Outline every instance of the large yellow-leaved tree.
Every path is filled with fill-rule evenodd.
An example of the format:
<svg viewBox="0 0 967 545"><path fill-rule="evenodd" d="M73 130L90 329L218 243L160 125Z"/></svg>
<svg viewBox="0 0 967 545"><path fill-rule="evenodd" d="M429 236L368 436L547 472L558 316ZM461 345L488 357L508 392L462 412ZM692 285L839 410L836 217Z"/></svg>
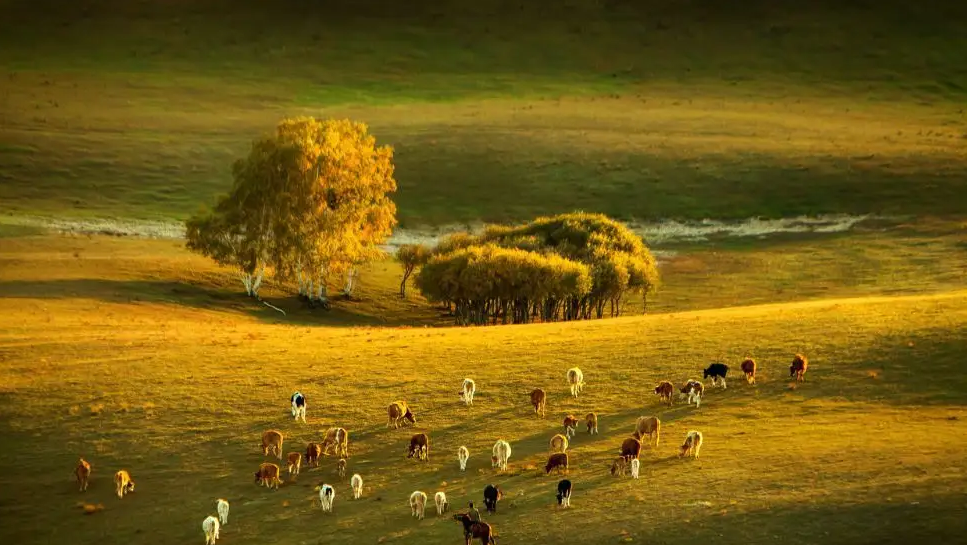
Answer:
<svg viewBox="0 0 967 545"><path fill-rule="evenodd" d="M337 275L346 274L345 293L352 293L359 265L380 255L379 245L387 239L396 223L396 207L389 195L396 190L392 148L378 145L364 124L348 120L320 120L305 117L282 120L273 133L255 141L247 157L233 164L234 185L231 192L220 198L213 209L205 211L187 221L188 248L238 270L249 295L258 297L258 289L267 271L273 271L278 278L296 280L299 295L328 305L327 281Z"/></svg>

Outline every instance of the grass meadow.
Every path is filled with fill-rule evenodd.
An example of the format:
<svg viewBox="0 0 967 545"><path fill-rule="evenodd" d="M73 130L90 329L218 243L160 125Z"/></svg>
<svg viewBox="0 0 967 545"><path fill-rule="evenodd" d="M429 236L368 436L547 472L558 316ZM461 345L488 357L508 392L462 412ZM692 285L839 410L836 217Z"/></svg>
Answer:
<svg viewBox="0 0 967 545"><path fill-rule="evenodd" d="M886 0L724 3L696 0L524 2L236 1L0 0L0 468L0 543L201 543L200 523L221 496L233 506L219 543L457 543L462 529L448 518L411 519L408 494L444 490L458 510L493 482L506 491L492 522L502 543L870 543L949 542L967 532L967 376L962 365L967 348L967 70L967 7ZM348 116L368 123L380 142L395 146L402 228L516 220L581 209L635 221L767 218L841 213L877 216L841 233L790 234L656 243L663 283L644 313L633 299L618 320L459 329L411 288L408 299L397 298L400 269L389 259L366 267L356 296L324 312L301 307L286 286L270 280L262 294L286 316L244 297L232 273L186 251L181 240L56 234L17 217L180 221L230 187L230 165L254 139L287 115ZM339 479L331 457L272 492L254 485L262 430L281 429L287 452L303 449L335 424L350 429L349 475ZM696 379L711 360L737 365L747 355L760 362L756 387L732 374L727 390L710 390L700 407L659 405L651 390L658 381ZM551 439L565 414L600 414L600 436L577 435L571 448L572 509L555 508L556 477L541 474ZM661 443L643 453L641 480L611 478L607 467L641 415L658 415L663 422ZM405 398L418 414L415 430L385 429L385 406ZM430 462L405 460L405 448L414 430L431 435ZM706 435L699 460L678 460L677 447L691 428ZM507 473L492 471L487 456L498 437L514 446ZM79 494L70 472L81 455L94 465L91 487ZM295 389L308 395L308 425L292 422L287 400ZM136 492L118 501L110 477L123 466L137 482ZM324 515L312 501L321 482L336 486L335 512ZM810 356L805 384L790 383L787 367L796 351ZM588 384L578 400L569 398L564 372L580 365ZM537 386L549 392L547 420L535 418L526 397ZM478 382L474 408L463 407L456 392L466 375ZM347 477L357 471L365 480L364 497L353 502ZM456 448L470 448L468 472L457 471ZM83 502L104 508L85 517Z"/></svg>

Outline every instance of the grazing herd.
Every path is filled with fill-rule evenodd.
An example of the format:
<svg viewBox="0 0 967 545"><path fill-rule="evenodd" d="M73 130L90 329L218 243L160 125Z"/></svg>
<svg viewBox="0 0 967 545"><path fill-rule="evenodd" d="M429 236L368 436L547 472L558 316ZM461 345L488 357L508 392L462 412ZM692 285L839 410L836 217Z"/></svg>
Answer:
<svg viewBox="0 0 967 545"><path fill-rule="evenodd" d="M610 469L612 476L624 476L630 471L632 479L639 479L641 453L645 439L650 447L657 448L660 442L661 422L657 416L642 416L637 419L632 435L624 439ZM310 467L318 467L321 457L332 454L341 457L336 464L337 475L344 478L349 454L349 432L343 427L330 427L320 443L308 442L304 457L299 451L286 454L287 468L290 478L299 475L303 463ZM576 436L579 419L569 413L563 420L563 433L555 434L549 441L550 454L544 469L545 475L555 472L568 474L570 439ZM467 545L479 538L482 545L496 544L496 535L491 526L483 521L471 501L469 513L455 514L452 518L462 524ZM224 498L216 501L217 516L207 516L202 524L206 545L215 545L220 529L228 523L229 503ZM416 424L416 416L405 401L396 401L387 406L388 426L394 429ZM281 467L275 463L263 462L255 474L255 482L266 487L278 489L281 483ZM276 430L267 430L262 435L260 445L263 455L283 459L283 434ZM430 438L426 433L416 433L411 437L405 458L428 462ZM495 442L492 452L492 467L500 471L507 471L512 451L511 444L502 438ZM696 430L689 430L677 456L699 458L704 434ZM703 381L689 379L679 390L680 396L698 408L705 393ZM726 378L730 368L723 363L715 361L704 370L702 379L711 379L712 385L727 389ZM122 468L113 475L119 499L134 491L135 483L128 471ZM497 485L488 484L483 491L485 509L490 514L495 514L503 493ZM571 396L577 398L585 386L583 371L576 367L568 370L566 376ZM412 517L424 519L427 494L418 490L411 494L408 501ZM328 483L317 487L322 512L332 513L336 489ZM92 470L91 464L81 457L74 471L81 493L87 490ZM296 421L306 422L306 396L296 391L290 398L292 414ZM556 497L559 507L570 508L573 488L572 482L566 478L558 483ZM546 416L547 393L538 387L531 392L530 401L536 415L542 419ZM803 354L796 354L790 367L790 377L801 383L808 368L808 360ZM660 403L674 404L675 385L669 381L661 381L654 389ZM458 396L469 407L473 406L476 384L474 380L465 378ZM756 385L756 362L749 357L740 364L748 385ZM439 490L434 497L437 516L443 516L451 507L445 492ZM363 477L359 473L351 475L350 484L354 500L361 499L363 492ZM588 435L598 434L598 415L592 411L583 418ZM466 471L471 451L465 446L459 446L457 455L460 471Z"/></svg>

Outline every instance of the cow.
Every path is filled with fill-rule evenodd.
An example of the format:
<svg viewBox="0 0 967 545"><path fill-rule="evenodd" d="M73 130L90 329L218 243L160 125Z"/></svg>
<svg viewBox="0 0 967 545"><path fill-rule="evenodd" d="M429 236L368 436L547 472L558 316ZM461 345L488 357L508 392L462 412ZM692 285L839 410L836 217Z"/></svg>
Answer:
<svg viewBox="0 0 967 545"><path fill-rule="evenodd" d="M255 473L255 482L267 487L273 487L277 490L281 482L280 475L280 469L278 465L271 463L262 463L259 468L259 471Z"/></svg>
<svg viewBox="0 0 967 545"><path fill-rule="evenodd" d="M351 485L353 492L353 499L358 499L361 497L363 489L363 481L361 475L357 474L354 474L351 479Z"/></svg>
<svg viewBox="0 0 967 545"><path fill-rule="evenodd" d="M215 516L208 516L203 520L202 527L206 541L206 545L214 545L219 536L219 532L220 522Z"/></svg>
<svg viewBox="0 0 967 545"><path fill-rule="evenodd" d="M684 443L681 445L681 452L679 453L679 457L684 457L690 454L695 458L699 458L699 452L703 442L703 436L701 432L692 430L687 433Z"/></svg>
<svg viewBox="0 0 967 545"><path fill-rule="evenodd" d="M282 433L276 430L267 430L262 435L262 442L261 446L263 453L263 455L268 456L270 450L276 453L279 459L281 460L283 456L282 445L283 447L283 437Z"/></svg>
<svg viewBox="0 0 967 545"><path fill-rule="evenodd" d="M306 401L305 397L302 393L297 391L298 392L293 393L290 399L293 418L297 421L301 419L305 424L306 420Z"/></svg>
<svg viewBox="0 0 967 545"><path fill-rule="evenodd" d="M307 446L306 450L305 459L306 464L318 467L320 459L322 455L322 446L316 443L310 442Z"/></svg>
<svg viewBox="0 0 967 545"><path fill-rule="evenodd" d="M218 499L216 503L216 507L219 517L221 525L227 525L230 508L229 502L224 499Z"/></svg>
<svg viewBox="0 0 967 545"><path fill-rule="evenodd" d="M559 506L566 508L570 507L570 500L572 489L572 484L570 480L564 479L558 483L556 498Z"/></svg>
<svg viewBox="0 0 967 545"><path fill-rule="evenodd" d="M442 491L437 491L434 497L435 505L437 511L437 515L441 516L449 510L449 503L446 494Z"/></svg>
<svg viewBox="0 0 967 545"><path fill-rule="evenodd" d="M626 474L628 467L628 460L623 456L618 456L612 463L610 470L611 475L614 476L622 475Z"/></svg>
<svg viewBox="0 0 967 545"><path fill-rule="evenodd" d="M673 403L673 394L675 389L673 384L668 381L662 381L654 388L654 393L658 395L661 402L666 402L671 406Z"/></svg>
<svg viewBox="0 0 967 545"><path fill-rule="evenodd" d="M577 367L567 370L567 380L570 387L570 390L573 397L577 398L579 393L583 390L584 382L583 372Z"/></svg>
<svg viewBox="0 0 967 545"><path fill-rule="evenodd" d="M428 454L429 438L427 434L423 433L412 435L408 449L407 458L415 458L419 460L428 461Z"/></svg>
<svg viewBox="0 0 967 545"><path fill-rule="evenodd" d="M633 437L629 437L623 441L619 454L628 460L635 459L639 457L642 446L641 442L637 439Z"/></svg>
<svg viewBox="0 0 967 545"><path fill-rule="evenodd" d="M751 358L746 358L741 364L741 369L745 375L748 384L752 385L756 384L756 378L755 378L757 366L755 360Z"/></svg>
<svg viewBox="0 0 967 545"><path fill-rule="evenodd" d="M654 446L657 447L660 440L660 428L661 424L660 419L654 416L647 417L643 416L637 419L635 429L633 435L636 439L641 440L647 435L649 439L649 442L654 441Z"/></svg>
<svg viewBox="0 0 967 545"><path fill-rule="evenodd" d="M542 388L537 388L531 392L530 397L532 406L534 407L535 412L540 418L544 418L546 415L546 393Z"/></svg>
<svg viewBox="0 0 967 545"><path fill-rule="evenodd" d="M726 376L729 370L729 367L723 363L715 362L709 365L703 372L703 378L707 379L711 376L713 385L720 384L723 389L727 389L726 380Z"/></svg>
<svg viewBox="0 0 967 545"><path fill-rule="evenodd" d="M328 455L331 447L334 451L333 454L348 457L348 432L345 428L339 427L333 427L328 429L324 438L321 444L323 454Z"/></svg>
<svg viewBox="0 0 967 545"><path fill-rule="evenodd" d="M466 466L470 455L468 450L466 446L460 446L458 449L457 456L461 471L466 471Z"/></svg>
<svg viewBox="0 0 967 545"><path fill-rule="evenodd" d="M545 467L545 474L549 474L551 470L557 469L559 472L568 473L569 461L567 453L555 453L550 456Z"/></svg>
<svg viewBox="0 0 967 545"><path fill-rule="evenodd" d="M576 435L576 429L578 425L578 419L572 415L567 414L563 421L565 436L569 438Z"/></svg>
<svg viewBox="0 0 967 545"><path fill-rule="evenodd" d="M790 377L795 377L796 382L804 382L804 375L808 368L808 358L804 355L797 352L790 368Z"/></svg>
<svg viewBox="0 0 967 545"><path fill-rule="evenodd" d="M424 520L425 504L427 500L427 497L425 493L421 491L414 491L409 498L409 504L411 508L411 516L416 517L420 520Z"/></svg>
<svg viewBox="0 0 967 545"><path fill-rule="evenodd" d="M406 422L413 424L417 423L415 417L405 401L395 401L389 405L387 409L388 419L387 427L392 427L395 429L405 425Z"/></svg>
<svg viewBox="0 0 967 545"><path fill-rule="evenodd" d="M336 467L336 472L339 477L345 477L347 462L346 460L342 458L338 460Z"/></svg>
<svg viewBox="0 0 967 545"><path fill-rule="evenodd" d="M632 479L639 479L640 463L640 459L632 459L630 465Z"/></svg>
<svg viewBox="0 0 967 545"><path fill-rule="evenodd" d="M289 476L298 475L300 472L302 456L300 452L290 452L287 456L287 468Z"/></svg>
<svg viewBox="0 0 967 545"><path fill-rule="evenodd" d="M79 484L79 491L83 492L87 490L90 476L92 471L91 466L84 458L80 458L78 464L75 469L75 475L76 479Z"/></svg>
<svg viewBox="0 0 967 545"><path fill-rule="evenodd" d="M114 480L116 487L116 492L119 498L123 499L124 494L133 492L135 488L135 483L127 470L121 469L115 473Z"/></svg>
<svg viewBox="0 0 967 545"><path fill-rule="evenodd" d="M320 505L324 513L325 512L332 512L334 502L335 490L330 484L323 484L319 490L319 497Z"/></svg>
<svg viewBox="0 0 967 545"><path fill-rule="evenodd" d="M591 412L586 415L585 420L586 421L587 433L592 435L598 433L598 417L596 413Z"/></svg>
<svg viewBox="0 0 967 545"><path fill-rule="evenodd" d="M511 452L512 454L511 445L506 441L500 438L494 445L492 451L492 467L498 468L501 470L506 470Z"/></svg>
<svg viewBox="0 0 967 545"><path fill-rule="evenodd" d="M555 434L549 442L550 450L556 452L566 452L569 444L568 439L566 436L559 434Z"/></svg>
<svg viewBox="0 0 967 545"><path fill-rule="evenodd" d="M487 512L492 514L496 514L497 503L503 496L502 491L496 486L491 484L486 486L483 493L484 497L484 502Z"/></svg>
<svg viewBox="0 0 967 545"><path fill-rule="evenodd" d="M460 392L460 397L468 407L473 405L473 399L475 392L475 381L469 378L465 378L463 382L461 391Z"/></svg>
<svg viewBox="0 0 967 545"><path fill-rule="evenodd" d="M693 400L698 408L700 405L701 399L704 393L704 386L702 382L692 379L687 381L680 391L682 395L687 395L688 399L688 404L691 404Z"/></svg>

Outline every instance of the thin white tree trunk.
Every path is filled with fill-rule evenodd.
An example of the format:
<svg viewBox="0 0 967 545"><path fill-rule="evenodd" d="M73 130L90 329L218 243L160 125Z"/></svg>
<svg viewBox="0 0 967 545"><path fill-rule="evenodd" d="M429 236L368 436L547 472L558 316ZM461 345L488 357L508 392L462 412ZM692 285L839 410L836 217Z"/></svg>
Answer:
<svg viewBox="0 0 967 545"><path fill-rule="evenodd" d="M252 283L251 295L257 297L259 289L263 279L265 270L264 267L260 267Z"/></svg>
<svg viewBox="0 0 967 545"><path fill-rule="evenodd" d="M319 275L319 279L317 287L318 289L318 300L321 302L328 302L326 279L326 271L325 267L320 267Z"/></svg>
<svg viewBox="0 0 967 545"><path fill-rule="evenodd" d="M246 295L251 296L253 295L253 276L247 273L241 272L239 275L242 282L245 287Z"/></svg>
<svg viewBox="0 0 967 545"><path fill-rule="evenodd" d="M343 293L348 296L352 295L355 288L358 275L358 270L354 265L347 270L346 283L344 288Z"/></svg>

